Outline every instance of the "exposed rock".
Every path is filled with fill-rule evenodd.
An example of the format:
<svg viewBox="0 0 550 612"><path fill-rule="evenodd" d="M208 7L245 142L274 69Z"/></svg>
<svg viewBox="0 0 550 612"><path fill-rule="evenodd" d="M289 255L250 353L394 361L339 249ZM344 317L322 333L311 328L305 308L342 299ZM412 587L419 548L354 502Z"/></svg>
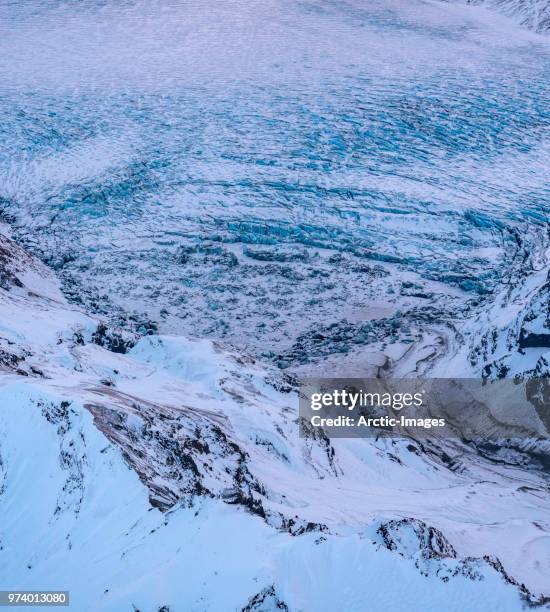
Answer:
<svg viewBox="0 0 550 612"><path fill-rule="evenodd" d="M278 611L289 612L288 606L281 600L277 596L274 585L273 585L264 589L251 598L247 605L243 607L241 612L276 612Z"/></svg>

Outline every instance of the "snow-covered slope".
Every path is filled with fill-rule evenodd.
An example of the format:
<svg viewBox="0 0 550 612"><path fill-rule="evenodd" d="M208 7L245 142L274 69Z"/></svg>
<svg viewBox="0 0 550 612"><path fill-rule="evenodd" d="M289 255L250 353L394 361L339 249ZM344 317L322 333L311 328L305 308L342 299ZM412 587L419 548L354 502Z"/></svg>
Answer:
<svg viewBox="0 0 550 612"><path fill-rule="evenodd" d="M404 591L414 597L416 609L486 609L519 610L523 602L546 602L550 533L547 475L532 461L530 469L485 458L463 444L407 441L337 440L298 437L297 400L291 381L272 368L211 341L162 336L134 337L112 329L63 300L55 276L6 237L1 237L1 311L0 438L1 588L68 588L78 610L162 610L312 610L365 610L401 610Z"/></svg>
<svg viewBox="0 0 550 612"><path fill-rule="evenodd" d="M467 4L483 6L493 10L496 10L520 23L521 25L537 32L546 33L550 32L550 2L547 0L465 0Z"/></svg>

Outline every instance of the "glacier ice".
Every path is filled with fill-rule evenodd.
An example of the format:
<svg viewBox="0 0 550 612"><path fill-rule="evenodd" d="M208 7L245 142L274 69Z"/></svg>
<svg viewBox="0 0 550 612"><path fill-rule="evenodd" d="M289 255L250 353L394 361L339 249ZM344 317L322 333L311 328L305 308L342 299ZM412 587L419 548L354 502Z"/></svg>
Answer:
<svg viewBox="0 0 550 612"><path fill-rule="evenodd" d="M503 0L465 2L286 0L209 2L165 0L0 2L0 428L0 588L68 587L78 610L122 610L396 610L423 610L520 610L526 605L549 607L548 446L507 443L494 448L457 441L299 439L294 375L462 376L467 377L548 376L550 367L549 262L549 52L544 3Z"/></svg>

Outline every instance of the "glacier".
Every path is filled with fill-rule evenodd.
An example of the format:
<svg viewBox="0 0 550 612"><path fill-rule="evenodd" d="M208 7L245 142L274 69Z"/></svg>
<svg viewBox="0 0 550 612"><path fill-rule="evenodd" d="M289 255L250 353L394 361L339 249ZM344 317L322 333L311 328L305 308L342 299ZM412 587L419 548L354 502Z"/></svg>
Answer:
<svg viewBox="0 0 550 612"><path fill-rule="evenodd" d="M497 377L546 376L550 373L550 243L548 229L550 130L548 2L513 0L454 2L387 0L145 1L0 0L0 581L0 589L70 589L74 610L213 611L515 610L550 607L549 447L545 440L483 448L461 440L329 440L321 436L298 438L296 379L305 376Z"/></svg>
<svg viewBox="0 0 550 612"><path fill-rule="evenodd" d="M220 339L288 366L298 338L321 325L361 321L374 304L385 319L397 318L403 341L414 341L416 311L433 310L434 323L445 325L449 318L474 318L528 251L542 252L546 225L548 142L548 40L504 23L489 24L459 5L393 2L301 3L276 1L260 7L235 1L202 13L194 3L85 3L78 11L63 1L39 10L30 2L8 11L0 51L12 61L3 67L1 107L3 117L0 209L12 219L18 240L60 273L66 293L119 326ZM129 49L140 61L126 57ZM253 34L243 43L245 30Z"/></svg>

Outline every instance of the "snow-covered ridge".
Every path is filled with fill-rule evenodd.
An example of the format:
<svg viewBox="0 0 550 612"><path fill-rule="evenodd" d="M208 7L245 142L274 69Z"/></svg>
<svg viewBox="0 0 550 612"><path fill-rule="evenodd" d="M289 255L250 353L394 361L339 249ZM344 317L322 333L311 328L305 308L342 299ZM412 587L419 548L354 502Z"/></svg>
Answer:
<svg viewBox="0 0 550 612"><path fill-rule="evenodd" d="M456 609L484 610L488 600L504 610L520 610L522 600L541 606L549 594L545 586L550 526L546 476L534 463L527 472L518 461L498 463L462 445L393 441L299 439L294 388L279 372L217 343L164 336L132 337L108 328L102 321L65 302L52 273L5 236L1 237L3 286L0 290L0 340L2 351L0 382L0 510L2 517L0 561L2 588L30 588L38 584L70 589L80 610L119 610L132 605L141 610L245 609L329 610L336 606L333 585L349 584L343 596L345 609L362 610L367 600L372 610L400 610L400 600L392 589L396 572L419 601L435 606L451 597ZM196 587L181 590L173 576L182 571ZM239 555L247 561L237 574L230 560L238 544ZM154 586L160 575L163 590Z"/></svg>
<svg viewBox="0 0 550 612"><path fill-rule="evenodd" d="M550 30L550 2L547 0L464 0L468 4L485 6L490 9L495 10L515 20L523 26L540 33L548 33Z"/></svg>

